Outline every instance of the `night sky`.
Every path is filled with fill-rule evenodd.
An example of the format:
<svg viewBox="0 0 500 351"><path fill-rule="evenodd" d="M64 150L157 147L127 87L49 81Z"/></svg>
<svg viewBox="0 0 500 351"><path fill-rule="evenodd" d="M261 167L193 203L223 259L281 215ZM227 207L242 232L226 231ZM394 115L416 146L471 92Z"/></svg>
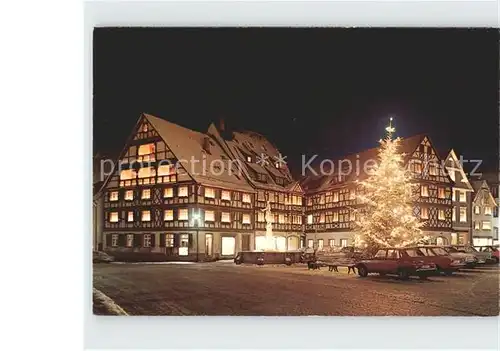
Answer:
<svg viewBox="0 0 500 351"><path fill-rule="evenodd" d="M226 125L234 129L249 129L263 134L286 155L293 172L300 172L301 154L322 156L333 159L374 146L382 136L389 116L394 116L397 135L404 137L426 132L439 149L453 148L467 159L484 159L482 171L498 169L499 120L498 33L496 29L269 29L124 29L101 28L94 31L94 152L117 156L141 112L147 112L186 127L205 132L211 122L224 118Z"/></svg>

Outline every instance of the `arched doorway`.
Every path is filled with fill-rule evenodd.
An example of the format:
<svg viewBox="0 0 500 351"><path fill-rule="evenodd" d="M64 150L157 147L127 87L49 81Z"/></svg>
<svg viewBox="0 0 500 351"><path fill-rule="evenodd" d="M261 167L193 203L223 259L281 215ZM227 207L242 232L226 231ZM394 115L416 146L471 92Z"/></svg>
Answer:
<svg viewBox="0 0 500 351"><path fill-rule="evenodd" d="M296 236L292 236L288 237L287 241L288 247L287 245L287 250L291 251L294 250L298 250L299 248L299 238Z"/></svg>

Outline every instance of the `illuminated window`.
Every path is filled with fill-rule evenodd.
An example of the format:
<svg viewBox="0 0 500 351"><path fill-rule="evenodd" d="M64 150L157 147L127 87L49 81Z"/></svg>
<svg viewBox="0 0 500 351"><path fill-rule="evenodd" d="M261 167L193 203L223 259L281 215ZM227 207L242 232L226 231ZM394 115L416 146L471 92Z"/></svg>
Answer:
<svg viewBox="0 0 500 351"><path fill-rule="evenodd" d="M421 196L424 197L428 197L429 195L428 190L428 186L426 185L421 185Z"/></svg>
<svg viewBox="0 0 500 351"><path fill-rule="evenodd" d="M229 212L222 212L221 215L220 221L223 223L227 223L231 222L231 216Z"/></svg>
<svg viewBox="0 0 500 351"><path fill-rule="evenodd" d="M452 210L452 221L456 221L456 211L454 207Z"/></svg>
<svg viewBox="0 0 500 351"><path fill-rule="evenodd" d="M111 211L110 216L109 222L113 222L111 223L117 222L119 221L118 212L112 212Z"/></svg>
<svg viewBox="0 0 500 351"><path fill-rule="evenodd" d="M480 228L480 223L479 221L475 221L474 224L474 229L479 230Z"/></svg>
<svg viewBox="0 0 500 351"><path fill-rule="evenodd" d="M412 169L414 173L421 174L422 172L422 165L420 160L414 160L411 165Z"/></svg>
<svg viewBox="0 0 500 351"><path fill-rule="evenodd" d="M307 224L312 224L313 222L313 216L314 215L310 214L307 216Z"/></svg>
<svg viewBox="0 0 500 351"><path fill-rule="evenodd" d="M492 215L492 207L488 206L485 206L484 209L484 215Z"/></svg>
<svg viewBox="0 0 500 351"><path fill-rule="evenodd" d="M149 189L144 189L142 190L141 199L145 200L143 199L150 199L151 197L151 190Z"/></svg>
<svg viewBox="0 0 500 351"><path fill-rule="evenodd" d="M258 215L257 221L260 222L265 222L265 216L263 212L260 211L259 210Z"/></svg>
<svg viewBox="0 0 500 351"><path fill-rule="evenodd" d="M442 199L446 198L445 197L445 188L441 187L439 187L438 190L438 197Z"/></svg>
<svg viewBox="0 0 500 351"><path fill-rule="evenodd" d="M244 193L242 199L243 202L246 203L250 203L251 201L251 199L250 194L248 194Z"/></svg>
<svg viewBox="0 0 500 351"><path fill-rule="evenodd" d="M460 222L467 222L467 208L465 207L460 207Z"/></svg>
<svg viewBox="0 0 500 351"><path fill-rule="evenodd" d="M222 190L221 193L221 200L225 200L230 201L231 199L231 193L230 191Z"/></svg>
<svg viewBox="0 0 500 351"><path fill-rule="evenodd" d="M333 239L329 239L329 245L330 247L334 247L335 245L335 240Z"/></svg>
<svg viewBox="0 0 500 351"><path fill-rule="evenodd" d="M138 151L138 161L154 161L155 159L155 154L154 156L155 151L155 147L154 143L149 143L151 144L140 145Z"/></svg>
<svg viewBox="0 0 500 351"><path fill-rule="evenodd" d="M125 193L125 200L129 201L133 200L134 194L133 190L127 190Z"/></svg>
<svg viewBox="0 0 500 351"><path fill-rule="evenodd" d="M252 160L251 156L247 156L247 162L252 162Z"/></svg>
<svg viewBox="0 0 500 351"><path fill-rule="evenodd" d="M319 204L325 204L325 194L321 194L319 198Z"/></svg>
<svg viewBox="0 0 500 351"><path fill-rule="evenodd" d="M285 218L284 214L280 213L278 217L278 223L282 224L285 223Z"/></svg>
<svg viewBox="0 0 500 351"><path fill-rule="evenodd" d="M434 163L430 163L429 166L429 173L430 175L434 175L434 176L438 175L438 169L436 164Z"/></svg>
<svg viewBox="0 0 500 351"><path fill-rule="evenodd" d="M165 246L168 247L174 247L174 234L168 234L170 233L166 234L165 235Z"/></svg>
<svg viewBox="0 0 500 351"><path fill-rule="evenodd" d="M302 204L302 197L300 196L293 195L292 198L292 204L297 206L301 206Z"/></svg>
<svg viewBox="0 0 500 351"><path fill-rule="evenodd" d="M134 236L133 234L127 234L126 241L126 245L127 247L131 247L133 246Z"/></svg>
<svg viewBox="0 0 500 351"><path fill-rule="evenodd" d="M169 210L164 210L164 221L173 221L173 210L171 209Z"/></svg>
<svg viewBox="0 0 500 351"><path fill-rule="evenodd" d="M158 168L158 176L166 176L170 175L175 174L175 169L174 165L160 165Z"/></svg>
<svg viewBox="0 0 500 351"><path fill-rule="evenodd" d="M356 216L354 211L351 211L350 214L350 221L355 221L355 218Z"/></svg>
<svg viewBox="0 0 500 351"><path fill-rule="evenodd" d="M128 211L127 217L127 221L129 222L133 222L134 220L134 212L132 211Z"/></svg>
<svg viewBox="0 0 500 351"><path fill-rule="evenodd" d="M188 195L188 187L186 186L182 186L178 188L178 196L181 197L187 197Z"/></svg>
<svg viewBox="0 0 500 351"><path fill-rule="evenodd" d="M215 198L215 190L212 188L205 188L205 198Z"/></svg>
<svg viewBox="0 0 500 351"><path fill-rule="evenodd" d="M480 207L478 206L474 206L474 213L476 214L480 214Z"/></svg>
<svg viewBox="0 0 500 351"><path fill-rule="evenodd" d="M215 219L215 215L213 210L205 210L205 222L213 222Z"/></svg>
<svg viewBox="0 0 500 351"><path fill-rule="evenodd" d="M333 212L333 222L338 222L339 220L339 213L337 212Z"/></svg>
<svg viewBox="0 0 500 351"><path fill-rule="evenodd" d="M143 124L141 130L142 128L142 132L148 132L148 125L147 124Z"/></svg>
<svg viewBox="0 0 500 351"><path fill-rule="evenodd" d="M322 239L318 239L318 248L320 249L324 248L323 247L324 240Z"/></svg>
<svg viewBox="0 0 500 351"><path fill-rule="evenodd" d="M242 221L243 224L250 224L250 214L243 214Z"/></svg>
<svg viewBox="0 0 500 351"><path fill-rule="evenodd" d="M181 220L188 220L188 209L179 209L179 214L178 219Z"/></svg>
<svg viewBox="0 0 500 351"><path fill-rule="evenodd" d="M139 169L138 176L140 178L146 178L153 177L157 174L155 174L155 169L152 167L144 167Z"/></svg>
<svg viewBox="0 0 500 351"><path fill-rule="evenodd" d="M422 206L421 211L420 218L424 219L428 219L429 218L428 209L429 208L423 207Z"/></svg>
<svg viewBox="0 0 500 351"><path fill-rule="evenodd" d="M491 230L491 222L489 221L483 221L482 224L482 229L485 230Z"/></svg>
<svg viewBox="0 0 500 351"><path fill-rule="evenodd" d="M118 191L114 191L110 193L110 201L118 201Z"/></svg>
<svg viewBox="0 0 500 351"><path fill-rule="evenodd" d="M126 170L122 170L120 173L120 180L126 180L135 179L136 177L136 172L132 169L128 169Z"/></svg>
<svg viewBox="0 0 500 351"><path fill-rule="evenodd" d="M338 202L339 200L339 194L338 192L334 192L333 195L333 202Z"/></svg>
<svg viewBox="0 0 500 351"><path fill-rule="evenodd" d="M325 213L321 213L320 216L319 224L320 223L325 223Z"/></svg>
<svg viewBox="0 0 500 351"><path fill-rule="evenodd" d="M173 188L165 188L164 191L164 198L172 198L173 196Z"/></svg>
<svg viewBox="0 0 500 351"><path fill-rule="evenodd" d="M445 220L445 211L443 209L439 209L438 214L438 219L441 220Z"/></svg>
<svg viewBox="0 0 500 351"><path fill-rule="evenodd" d="M118 246L118 234L112 234L111 246L112 245L114 247Z"/></svg>
<svg viewBox="0 0 500 351"><path fill-rule="evenodd" d="M151 212L148 210L144 211L142 211L141 217L141 221L151 221Z"/></svg>
<svg viewBox="0 0 500 351"><path fill-rule="evenodd" d="M152 245L152 241L151 234L144 234L143 240L144 242L144 247L151 247Z"/></svg>
<svg viewBox="0 0 500 351"><path fill-rule="evenodd" d="M308 241L307 247L309 248L313 248L313 240L312 239L308 239L307 243Z"/></svg>
<svg viewBox="0 0 500 351"><path fill-rule="evenodd" d="M341 239L341 247L347 247L348 245L348 239Z"/></svg>
<svg viewBox="0 0 500 351"><path fill-rule="evenodd" d="M459 201L462 202L466 202L466 192L464 191L459 191Z"/></svg>
<svg viewBox="0 0 500 351"><path fill-rule="evenodd" d="M452 201L456 201L456 191L454 190L452 190Z"/></svg>

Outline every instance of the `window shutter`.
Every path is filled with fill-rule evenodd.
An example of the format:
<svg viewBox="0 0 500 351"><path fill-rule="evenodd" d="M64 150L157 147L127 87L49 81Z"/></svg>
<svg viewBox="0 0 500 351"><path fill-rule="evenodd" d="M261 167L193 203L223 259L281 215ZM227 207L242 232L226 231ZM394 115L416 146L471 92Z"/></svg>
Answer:
<svg viewBox="0 0 500 351"><path fill-rule="evenodd" d="M106 237L106 245L107 247L111 247L112 243L112 234L107 234Z"/></svg>
<svg viewBox="0 0 500 351"><path fill-rule="evenodd" d="M134 234L134 239L133 246L136 247L141 247L142 245L142 235L140 234Z"/></svg>
<svg viewBox="0 0 500 351"><path fill-rule="evenodd" d="M178 248L180 243L179 240L180 242L180 234L176 233L174 235L174 247Z"/></svg>
<svg viewBox="0 0 500 351"><path fill-rule="evenodd" d="M189 242L188 244L189 248L192 248L193 244L193 235L191 232L189 235Z"/></svg>
<svg viewBox="0 0 500 351"><path fill-rule="evenodd" d="M151 235L151 247L156 247L156 234L154 233L149 234Z"/></svg>
<svg viewBox="0 0 500 351"><path fill-rule="evenodd" d="M166 245L166 234L162 233L160 235L159 246L161 247L165 247Z"/></svg>

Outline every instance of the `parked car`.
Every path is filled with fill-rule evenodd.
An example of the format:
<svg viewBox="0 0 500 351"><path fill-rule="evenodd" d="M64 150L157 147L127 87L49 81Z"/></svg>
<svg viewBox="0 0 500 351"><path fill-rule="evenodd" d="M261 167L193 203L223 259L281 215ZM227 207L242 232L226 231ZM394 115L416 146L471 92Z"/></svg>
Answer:
<svg viewBox="0 0 500 351"><path fill-rule="evenodd" d="M113 257L106 253L101 251L93 251L93 263L109 263L114 261L114 257Z"/></svg>
<svg viewBox="0 0 500 351"><path fill-rule="evenodd" d="M461 251L460 251L456 248L452 246L441 246L441 248L447 252L453 259L463 259L465 260L466 268L473 268L478 264L478 260L475 255Z"/></svg>
<svg viewBox="0 0 500 351"><path fill-rule="evenodd" d="M491 256L490 261L494 263L499 263L499 256L500 252L498 246L494 246L490 245L491 246L485 246L475 247L478 251L483 252L490 252L491 254Z"/></svg>
<svg viewBox="0 0 500 351"><path fill-rule="evenodd" d="M418 276L422 278L436 273L436 266L433 261L433 257L426 256L417 248L385 248L378 251L372 258L359 261L356 265L360 277L365 277L370 273L379 273L380 275L391 274L396 274L402 279L407 279L411 276Z"/></svg>
<svg viewBox="0 0 500 351"><path fill-rule="evenodd" d="M426 245L416 247L426 256L433 257L433 260L436 265L436 268L439 273L443 273L447 275L452 275L453 273L466 266L465 257L453 257L440 246Z"/></svg>
<svg viewBox="0 0 500 351"><path fill-rule="evenodd" d="M476 249L472 246L468 245L455 245L454 248L461 252L468 253L474 255L477 259L477 263L479 264L483 264L491 260L491 252L481 252Z"/></svg>

